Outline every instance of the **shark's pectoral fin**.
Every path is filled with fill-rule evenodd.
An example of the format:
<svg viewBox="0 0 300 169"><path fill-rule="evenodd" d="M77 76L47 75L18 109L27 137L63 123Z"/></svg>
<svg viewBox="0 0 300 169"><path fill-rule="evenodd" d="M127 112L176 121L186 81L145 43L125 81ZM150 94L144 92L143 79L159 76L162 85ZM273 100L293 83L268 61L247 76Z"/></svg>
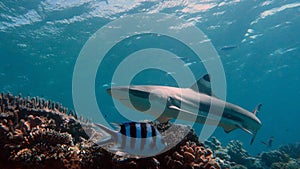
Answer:
<svg viewBox="0 0 300 169"><path fill-rule="evenodd" d="M237 126L222 126L222 127L226 133L229 133L234 130L238 128Z"/></svg>
<svg viewBox="0 0 300 169"><path fill-rule="evenodd" d="M177 111L182 111L179 107L172 105L171 105L167 107L169 108L169 109Z"/></svg>
<svg viewBox="0 0 300 169"><path fill-rule="evenodd" d="M244 131L252 135L253 135L253 132L252 132L241 125L238 125L238 127L242 129Z"/></svg>
<svg viewBox="0 0 300 169"><path fill-rule="evenodd" d="M206 117L201 115L190 112L191 111L184 110L176 106L172 105L171 104L168 108L173 110L182 112L188 115L199 116L204 117L202 118L206 118Z"/></svg>
<svg viewBox="0 0 300 169"><path fill-rule="evenodd" d="M205 123L205 122L208 124L216 124L216 121L213 119L207 119L207 116L202 115L197 113L191 112L187 110L182 109L174 105L170 105L168 108L172 110L177 111L180 113L180 112L183 114L178 114L177 118L183 120L195 122L196 121L201 123ZM206 121L206 120L210 120L207 123Z"/></svg>

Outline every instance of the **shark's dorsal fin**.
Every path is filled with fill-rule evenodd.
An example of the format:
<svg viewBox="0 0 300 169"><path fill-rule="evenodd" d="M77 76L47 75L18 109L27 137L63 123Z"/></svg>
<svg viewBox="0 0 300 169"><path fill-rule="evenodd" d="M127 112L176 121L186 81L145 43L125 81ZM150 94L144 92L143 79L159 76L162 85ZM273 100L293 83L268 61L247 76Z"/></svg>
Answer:
<svg viewBox="0 0 300 169"><path fill-rule="evenodd" d="M258 112L259 113L260 110L262 106L261 102L260 104L257 105L253 111L253 113L255 116Z"/></svg>
<svg viewBox="0 0 300 169"><path fill-rule="evenodd" d="M203 76L202 76L198 81L189 88L193 89L194 91L198 91L200 93L204 93L210 96L213 96L212 90L211 89L210 76L211 75L207 74Z"/></svg>

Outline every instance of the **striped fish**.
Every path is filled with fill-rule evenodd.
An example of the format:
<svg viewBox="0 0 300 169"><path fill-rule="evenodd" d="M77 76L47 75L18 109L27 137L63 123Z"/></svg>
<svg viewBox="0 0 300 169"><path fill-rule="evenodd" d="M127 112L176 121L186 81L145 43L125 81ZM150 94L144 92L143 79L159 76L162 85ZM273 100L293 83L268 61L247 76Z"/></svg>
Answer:
<svg viewBox="0 0 300 169"><path fill-rule="evenodd" d="M146 156L152 156L161 153L167 146L162 137L161 133L154 126L149 123L143 122L128 122L124 123L115 125L119 130L115 131L108 128L100 124L96 124L103 132L107 133L109 137L103 138L96 143L99 145L105 145L113 142L115 146L111 147L110 150L116 153L118 152L125 153L128 155L145 157Z"/></svg>

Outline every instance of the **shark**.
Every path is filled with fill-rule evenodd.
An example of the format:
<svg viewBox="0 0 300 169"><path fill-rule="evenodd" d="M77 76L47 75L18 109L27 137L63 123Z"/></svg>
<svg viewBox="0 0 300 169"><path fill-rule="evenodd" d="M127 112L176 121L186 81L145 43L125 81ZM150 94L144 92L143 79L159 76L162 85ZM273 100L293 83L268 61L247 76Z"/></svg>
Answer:
<svg viewBox="0 0 300 169"><path fill-rule="evenodd" d="M150 114L157 118L161 123L173 119L177 119L196 122L199 123L216 125L222 127L227 134L236 129L240 129L252 135L251 144L253 143L258 130L261 128L262 124L256 115L257 115L263 104L258 104L252 112L249 111L237 105L218 98L213 92L211 88L211 82L210 75L207 74L203 76L189 88L182 88L169 86L147 85L114 86L107 89L107 93L126 106L139 112ZM223 108L221 114L216 113L210 116L208 114L212 105L218 108ZM209 116L209 121L206 120Z"/></svg>

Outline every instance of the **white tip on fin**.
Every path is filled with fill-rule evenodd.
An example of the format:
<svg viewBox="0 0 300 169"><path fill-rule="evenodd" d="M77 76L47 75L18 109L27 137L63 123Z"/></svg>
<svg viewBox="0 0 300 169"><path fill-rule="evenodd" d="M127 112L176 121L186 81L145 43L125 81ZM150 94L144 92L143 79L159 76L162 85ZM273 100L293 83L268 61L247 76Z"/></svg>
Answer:
<svg viewBox="0 0 300 169"><path fill-rule="evenodd" d="M251 132L251 131L240 125L239 124L239 128L240 128L244 131L252 135L254 134Z"/></svg>

